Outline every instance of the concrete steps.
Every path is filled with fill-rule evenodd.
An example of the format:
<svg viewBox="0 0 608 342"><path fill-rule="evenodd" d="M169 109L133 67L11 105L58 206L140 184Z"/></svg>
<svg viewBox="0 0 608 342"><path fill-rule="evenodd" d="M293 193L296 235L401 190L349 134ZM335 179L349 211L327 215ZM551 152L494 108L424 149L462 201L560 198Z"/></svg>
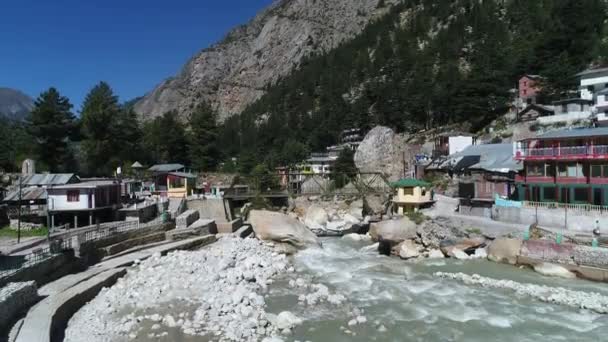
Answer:
<svg viewBox="0 0 608 342"><path fill-rule="evenodd" d="M104 256L111 256L122 252L131 248L143 245L147 245L151 243L160 242L165 240L166 236L164 231L162 231L134 238L127 240L105 247L101 248L102 252Z"/></svg>

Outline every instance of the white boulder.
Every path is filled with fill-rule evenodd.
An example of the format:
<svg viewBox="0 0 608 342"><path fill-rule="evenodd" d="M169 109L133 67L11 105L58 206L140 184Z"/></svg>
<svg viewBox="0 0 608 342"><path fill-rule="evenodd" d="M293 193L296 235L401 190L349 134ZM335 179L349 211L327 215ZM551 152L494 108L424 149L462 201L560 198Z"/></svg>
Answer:
<svg viewBox="0 0 608 342"><path fill-rule="evenodd" d="M284 311L277 315L275 323L276 326L279 330L292 329L297 326L301 324L302 324L302 320L298 317L292 313L288 311Z"/></svg>
<svg viewBox="0 0 608 342"><path fill-rule="evenodd" d="M409 259L418 257L420 254L419 248L417 244L412 240L406 240L400 244L399 255L402 259Z"/></svg>
<svg viewBox="0 0 608 342"><path fill-rule="evenodd" d="M318 237L303 224L297 220L285 214L263 210L254 210L250 212L249 220L257 237L262 240L271 241L284 242L300 248L319 245Z"/></svg>
<svg viewBox="0 0 608 342"><path fill-rule="evenodd" d="M445 256L441 250L437 249L430 249L428 253L428 258L431 259L441 259L445 258Z"/></svg>
<svg viewBox="0 0 608 342"><path fill-rule="evenodd" d="M328 222L329 216L325 209L320 206L315 204L309 207L307 211L304 219L304 223L308 228L313 229L322 229Z"/></svg>
<svg viewBox="0 0 608 342"><path fill-rule="evenodd" d="M417 228L416 224L406 217L400 219L383 221L371 224L369 232L373 241L385 241L396 244L408 239L414 239L417 237L416 228Z"/></svg>
<svg viewBox="0 0 608 342"><path fill-rule="evenodd" d="M576 278L576 275L565 268L559 265L548 263L542 263L534 265L534 269L536 272L546 276L555 277L565 278L570 279Z"/></svg>

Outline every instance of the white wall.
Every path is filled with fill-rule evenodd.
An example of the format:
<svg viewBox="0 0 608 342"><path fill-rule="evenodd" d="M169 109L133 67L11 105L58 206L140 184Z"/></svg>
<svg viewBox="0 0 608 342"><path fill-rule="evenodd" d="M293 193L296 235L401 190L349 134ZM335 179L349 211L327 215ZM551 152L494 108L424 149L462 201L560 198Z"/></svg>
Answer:
<svg viewBox="0 0 608 342"><path fill-rule="evenodd" d="M566 114L562 114L540 117L536 119L539 124L551 124L559 122L571 122L573 121L589 119L592 113L589 110L584 112L570 112Z"/></svg>
<svg viewBox="0 0 608 342"><path fill-rule="evenodd" d="M78 202L68 202L67 198L67 194L68 190L60 189L52 190L52 193L48 193L48 205L50 210L70 210L89 209L89 189L79 189L80 193ZM94 194L93 196L92 203L94 207Z"/></svg>
<svg viewBox="0 0 608 342"><path fill-rule="evenodd" d="M449 154L451 155L462 151L466 148L472 145L473 145L473 137L468 136L458 136L454 137L449 137L448 143L449 145Z"/></svg>

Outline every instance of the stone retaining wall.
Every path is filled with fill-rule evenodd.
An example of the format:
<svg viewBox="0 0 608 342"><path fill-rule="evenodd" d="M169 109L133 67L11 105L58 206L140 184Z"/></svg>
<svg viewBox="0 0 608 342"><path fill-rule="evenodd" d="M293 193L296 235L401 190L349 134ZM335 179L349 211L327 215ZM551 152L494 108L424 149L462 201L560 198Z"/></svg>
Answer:
<svg viewBox="0 0 608 342"><path fill-rule="evenodd" d="M608 248L591 247L582 245L566 244L557 244L551 240L530 240L523 242L520 255L527 258L538 259L548 262L564 264L579 265L606 268L608 268Z"/></svg>
<svg viewBox="0 0 608 342"><path fill-rule="evenodd" d="M198 210L190 209L188 210L187 210L176 218L176 229L184 229L188 228L188 227L199 219L200 215Z"/></svg>
<svg viewBox="0 0 608 342"><path fill-rule="evenodd" d="M10 283L0 289L0 341L8 337L4 334L9 330L11 324L13 323L39 299L36 283L32 280L27 282Z"/></svg>
<svg viewBox="0 0 608 342"><path fill-rule="evenodd" d="M59 254L54 255L45 260L23 269L7 277L0 279L0 288L11 282L35 281L40 286L71 273L79 271L85 267L84 263L80 260L74 257L74 253L70 250Z"/></svg>
<svg viewBox="0 0 608 342"><path fill-rule="evenodd" d="M492 218L498 221L529 225L534 223L538 220L538 225L542 227L564 228L567 220L567 231L572 232L591 233L596 226L596 221L599 221L600 229L603 229L604 234L608 234L608 215L591 212L585 212L574 210L556 209L538 208L538 211L534 208L518 208L494 206L492 210Z"/></svg>

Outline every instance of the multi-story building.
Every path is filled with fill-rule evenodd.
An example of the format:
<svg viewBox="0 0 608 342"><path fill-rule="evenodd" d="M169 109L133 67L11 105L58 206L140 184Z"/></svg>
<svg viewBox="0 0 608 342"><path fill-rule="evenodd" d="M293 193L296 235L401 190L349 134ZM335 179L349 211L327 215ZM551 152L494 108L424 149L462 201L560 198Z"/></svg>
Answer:
<svg viewBox="0 0 608 342"><path fill-rule="evenodd" d="M569 129L550 132L537 137L519 142L515 152L515 158L524 162L524 170L516 179L517 188L520 200L539 202L552 202L576 204L608 205L608 127L592 128Z"/></svg>

